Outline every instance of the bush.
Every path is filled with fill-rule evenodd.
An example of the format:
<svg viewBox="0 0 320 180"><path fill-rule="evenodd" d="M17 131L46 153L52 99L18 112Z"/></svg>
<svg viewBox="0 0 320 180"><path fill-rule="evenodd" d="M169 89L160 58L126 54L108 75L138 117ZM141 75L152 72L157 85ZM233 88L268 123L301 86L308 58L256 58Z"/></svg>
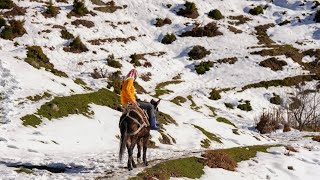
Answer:
<svg viewBox="0 0 320 180"><path fill-rule="evenodd" d="M156 23L154 25L157 27L161 27L167 24L171 24L173 22L168 18L163 19L159 18L156 18Z"/></svg>
<svg viewBox="0 0 320 180"><path fill-rule="evenodd" d="M263 8L260 6L258 6L254 8L249 10L249 13L252 15L257 15L265 13L263 12Z"/></svg>
<svg viewBox="0 0 320 180"><path fill-rule="evenodd" d="M287 132L291 131L291 128L289 124L287 123L284 125L283 132Z"/></svg>
<svg viewBox="0 0 320 180"><path fill-rule="evenodd" d="M280 96L276 94L274 94L274 96L270 98L270 103L274 104L279 105L282 103L282 100Z"/></svg>
<svg viewBox="0 0 320 180"><path fill-rule="evenodd" d="M88 49L82 42L79 36L77 37L70 43L68 47L64 47L63 49L67 52L80 53L88 51Z"/></svg>
<svg viewBox="0 0 320 180"><path fill-rule="evenodd" d="M269 112L265 112L260 116L259 121L256 126L256 128L261 134L270 133L276 130L276 129L279 125L278 118L276 117L274 113Z"/></svg>
<svg viewBox="0 0 320 180"><path fill-rule="evenodd" d="M195 3L187 1L184 5L185 7L184 9L182 8L179 9L179 11L177 11L177 15L178 15L190 18L195 19L199 16Z"/></svg>
<svg viewBox="0 0 320 180"><path fill-rule="evenodd" d="M140 58L141 60L140 56L135 53L131 55L130 54L131 61L129 62L135 66L141 66L142 65L139 60Z"/></svg>
<svg viewBox="0 0 320 180"><path fill-rule="evenodd" d="M320 23L320 10L318 10L315 15L314 21L318 23Z"/></svg>
<svg viewBox="0 0 320 180"><path fill-rule="evenodd" d="M217 25L213 22L209 23L203 27L199 27L199 24L190 31L183 32L180 36L183 37L189 36L194 37L204 37L204 36L208 37L212 37L220 35L222 35L222 34L218 29Z"/></svg>
<svg viewBox="0 0 320 180"><path fill-rule="evenodd" d="M230 109L234 109L233 104L231 103L224 103L226 107Z"/></svg>
<svg viewBox="0 0 320 180"><path fill-rule="evenodd" d="M0 28L4 26L6 26L6 20L2 17L0 15Z"/></svg>
<svg viewBox="0 0 320 180"><path fill-rule="evenodd" d="M56 17L59 12L59 9L57 7L53 6L52 0L50 0L49 4L46 10L43 15L46 17Z"/></svg>
<svg viewBox="0 0 320 180"><path fill-rule="evenodd" d="M206 160L206 165L210 167L211 168L221 168L226 169L224 170L234 171L237 166L237 162L228 154L226 152L220 151L207 151L206 153L202 155Z"/></svg>
<svg viewBox="0 0 320 180"><path fill-rule="evenodd" d="M219 91L215 89L212 89L211 93L210 91L210 95L209 99L214 100L222 99L221 98L221 96Z"/></svg>
<svg viewBox="0 0 320 180"><path fill-rule="evenodd" d="M108 56L107 60L108 66L116 68L121 68L122 66L122 65L119 61L115 60L115 58L113 54L112 54Z"/></svg>
<svg viewBox="0 0 320 180"><path fill-rule="evenodd" d="M195 66L195 69L198 74L205 74L205 72L210 70L211 66L212 68L214 63L210 61L206 61L208 62L202 62L198 65Z"/></svg>
<svg viewBox="0 0 320 180"><path fill-rule="evenodd" d="M108 76L108 86L106 87L110 88L112 87L115 89L113 90L116 94L120 94L121 88L121 81L120 74L121 76L121 71L117 71Z"/></svg>
<svg viewBox="0 0 320 180"><path fill-rule="evenodd" d="M81 16L85 16L84 15L89 13L88 9L85 6L83 1L79 0L74 0L73 5L73 10L68 14L69 18L71 15Z"/></svg>
<svg viewBox="0 0 320 180"><path fill-rule="evenodd" d="M12 0L1 0L0 3L0 9L9 9L13 8L14 4L15 5Z"/></svg>
<svg viewBox="0 0 320 180"><path fill-rule="evenodd" d="M213 9L215 10L211 10L208 15L210 18L217 20L223 19L224 17L218 9Z"/></svg>
<svg viewBox="0 0 320 180"><path fill-rule="evenodd" d="M61 38L69 40L69 39L73 39L74 38L73 34L72 34L66 30L64 29L62 30L61 31Z"/></svg>
<svg viewBox="0 0 320 180"><path fill-rule="evenodd" d="M267 67L274 71L282 70L284 65L285 66L287 65L286 61L280 60L276 59L278 58L272 57L270 58L269 58L260 62L259 65L263 67Z"/></svg>
<svg viewBox="0 0 320 180"><path fill-rule="evenodd" d="M1 33L1 37L5 39L13 40L14 38L23 36L26 32L25 28L23 27L24 23L25 22L20 21L13 20L9 21L9 23L11 25L6 25L2 32Z"/></svg>
<svg viewBox="0 0 320 180"><path fill-rule="evenodd" d="M176 40L176 36L172 33L167 33L162 40L161 43L166 44L170 44Z"/></svg>
<svg viewBox="0 0 320 180"><path fill-rule="evenodd" d="M320 142L320 136L316 136L312 137L312 140L319 142Z"/></svg>
<svg viewBox="0 0 320 180"><path fill-rule="evenodd" d="M197 60L201 59L210 54L210 51L206 50L204 47L197 45L198 46L194 46L188 54L188 56L191 58L189 59Z"/></svg>
<svg viewBox="0 0 320 180"><path fill-rule="evenodd" d="M236 107L244 111L251 111L252 109L250 102L251 101L246 100L244 104L240 104Z"/></svg>

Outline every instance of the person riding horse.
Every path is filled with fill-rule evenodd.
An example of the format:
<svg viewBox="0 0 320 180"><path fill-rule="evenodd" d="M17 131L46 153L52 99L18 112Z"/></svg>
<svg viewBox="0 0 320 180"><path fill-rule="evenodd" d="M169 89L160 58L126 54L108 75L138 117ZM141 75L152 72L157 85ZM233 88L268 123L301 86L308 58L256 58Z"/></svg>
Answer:
<svg viewBox="0 0 320 180"><path fill-rule="evenodd" d="M137 101L135 96L135 92L134 81L136 80L137 76L138 75L137 70L134 69L130 70L130 71L122 82L121 85L121 91L120 93L121 103L124 108L129 104L138 106L142 109L146 110L149 117L149 121L151 130L157 130L161 129L157 126L157 120L156 118L154 106L150 103L148 102Z"/></svg>

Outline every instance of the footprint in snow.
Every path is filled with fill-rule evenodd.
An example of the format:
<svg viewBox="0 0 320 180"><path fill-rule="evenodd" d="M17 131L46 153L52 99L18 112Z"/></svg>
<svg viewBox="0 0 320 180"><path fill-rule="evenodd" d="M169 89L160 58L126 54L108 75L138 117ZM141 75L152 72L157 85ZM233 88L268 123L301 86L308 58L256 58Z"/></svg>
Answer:
<svg viewBox="0 0 320 180"><path fill-rule="evenodd" d="M7 139L0 137L0 142L8 142Z"/></svg>
<svg viewBox="0 0 320 180"><path fill-rule="evenodd" d="M15 149L19 149L17 146L11 145L6 146L9 148Z"/></svg>
<svg viewBox="0 0 320 180"><path fill-rule="evenodd" d="M28 149L28 152L38 153L38 151L32 149Z"/></svg>

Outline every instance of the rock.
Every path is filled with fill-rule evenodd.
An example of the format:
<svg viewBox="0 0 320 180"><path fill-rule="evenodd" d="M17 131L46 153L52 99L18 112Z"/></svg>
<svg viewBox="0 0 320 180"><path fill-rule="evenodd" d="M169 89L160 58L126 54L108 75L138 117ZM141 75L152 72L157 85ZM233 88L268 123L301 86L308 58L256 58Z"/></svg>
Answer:
<svg viewBox="0 0 320 180"><path fill-rule="evenodd" d="M52 107L53 110L57 112L58 110L59 112L59 107L55 104L53 104Z"/></svg>
<svg viewBox="0 0 320 180"><path fill-rule="evenodd" d="M290 170L294 170L293 166L288 166L289 171Z"/></svg>

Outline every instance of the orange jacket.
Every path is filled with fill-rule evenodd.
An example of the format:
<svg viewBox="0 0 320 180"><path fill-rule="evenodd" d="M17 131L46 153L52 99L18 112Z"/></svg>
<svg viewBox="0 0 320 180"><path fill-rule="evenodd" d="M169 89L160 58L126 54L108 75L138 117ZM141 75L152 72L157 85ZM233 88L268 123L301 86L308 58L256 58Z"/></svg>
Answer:
<svg viewBox="0 0 320 180"><path fill-rule="evenodd" d="M122 81L121 85L121 89L120 96L122 106L126 106L129 103L133 101L136 101L135 94L135 90L133 78L129 78L127 79L123 81Z"/></svg>

